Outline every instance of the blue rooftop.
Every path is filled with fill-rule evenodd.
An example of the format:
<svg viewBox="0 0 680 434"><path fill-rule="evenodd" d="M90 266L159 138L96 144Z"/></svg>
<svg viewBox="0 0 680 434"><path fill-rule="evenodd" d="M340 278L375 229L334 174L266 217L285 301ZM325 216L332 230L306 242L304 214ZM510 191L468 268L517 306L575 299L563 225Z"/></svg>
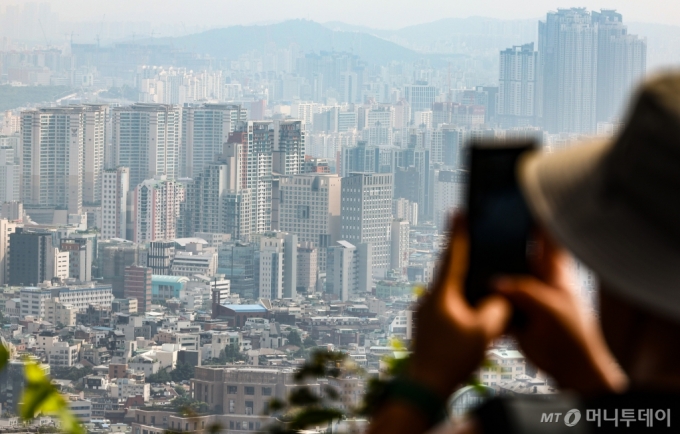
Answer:
<svg viewBox="0 0 680 434"><path fill-rule="evenodd" d="M223 305L223 306L234 311L238 313L251 313L260 312L264 313L268 310L262 306L258 304L242 305L233 305L235 304L227 305Z"/></svg>

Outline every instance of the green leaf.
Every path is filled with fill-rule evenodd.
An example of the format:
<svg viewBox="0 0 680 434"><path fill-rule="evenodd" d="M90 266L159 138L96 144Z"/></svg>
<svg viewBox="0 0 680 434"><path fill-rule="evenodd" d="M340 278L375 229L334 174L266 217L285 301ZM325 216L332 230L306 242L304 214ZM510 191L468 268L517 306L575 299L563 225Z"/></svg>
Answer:
<svg viewBox="0 0 680 434"><path fill-rule="evenodd" d="M22 398L22 405L20 409L20 415L23 420L28 420L33 419L38 413L54 414L58 414L61 420L62 426L62 432L73 434L82 434L82 429L78 421L69 410L67 403L54 386L39 365L33 362L25 362L25 378L26 382Z"/></svg>
<svg viewBox="0 0 680 434"><path fill-rule="evenodd" d="M4 345L0 344L0 371L4 369L9 361L10 355L9 351Z"/></svg>

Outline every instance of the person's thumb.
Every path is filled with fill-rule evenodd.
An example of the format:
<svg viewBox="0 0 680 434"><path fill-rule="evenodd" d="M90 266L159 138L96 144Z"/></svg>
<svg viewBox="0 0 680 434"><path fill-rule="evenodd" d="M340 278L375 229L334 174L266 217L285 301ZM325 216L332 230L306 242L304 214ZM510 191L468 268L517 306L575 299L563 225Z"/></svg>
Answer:
<svg viewBox="0 0 680 434"><path fill-rule="evenodd" d="M504 297L497 295L491 295L480 302L477 308L477 313L479 324L484 333L485 337L489 340L496 338L504 332L511 317L512 313L512 307L509 301Z"/></svg>

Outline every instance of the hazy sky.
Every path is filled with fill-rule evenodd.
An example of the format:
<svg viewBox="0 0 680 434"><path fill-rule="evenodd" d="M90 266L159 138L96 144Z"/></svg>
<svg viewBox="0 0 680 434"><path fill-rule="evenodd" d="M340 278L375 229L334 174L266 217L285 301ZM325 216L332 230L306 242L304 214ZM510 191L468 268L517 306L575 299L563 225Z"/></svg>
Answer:
<svg viewBox="0 0 680 434"><path fill-rule="evenodd" d="M60 19L70 21L100 21L105 13L107 21L150 21L154 23L166 22L218 26L272 22L295 18L305 18L320 22L338 21L381 28L397 28L431 21L446 17L465 17L473 15L512 19L542 17L547 11L563 7L582 6L590 9L615 8L623 14L625 21L640 21L680 25L680 0L579 0L571 1L531 0L510 1L506 0L317 0L48 0L54 10L60 11ZM24 3L29 0L0 0L0 5Z"/></svg>

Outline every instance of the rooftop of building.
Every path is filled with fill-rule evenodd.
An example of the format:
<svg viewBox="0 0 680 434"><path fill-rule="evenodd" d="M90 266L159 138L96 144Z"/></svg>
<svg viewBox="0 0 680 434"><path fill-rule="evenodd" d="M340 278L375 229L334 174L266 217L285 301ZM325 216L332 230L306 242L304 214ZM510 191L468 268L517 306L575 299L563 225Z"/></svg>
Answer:
<svg viewBox="0 0 680 434"><path fill-rule="evenodd" d="M234 311L238 313L253 313L260 312L264 313L268 310L263 306L259 304L252 304L236 305L230 304L232 305L225 304L223 306Z"/></svg>
<svg viewBox="0 0 680 434"><path fill-rule="evenodd" d="M152 275L152 283L157 283L161 284L164 283L181 283L188 282L189 278L182 276L159 275Z"/></svg>

